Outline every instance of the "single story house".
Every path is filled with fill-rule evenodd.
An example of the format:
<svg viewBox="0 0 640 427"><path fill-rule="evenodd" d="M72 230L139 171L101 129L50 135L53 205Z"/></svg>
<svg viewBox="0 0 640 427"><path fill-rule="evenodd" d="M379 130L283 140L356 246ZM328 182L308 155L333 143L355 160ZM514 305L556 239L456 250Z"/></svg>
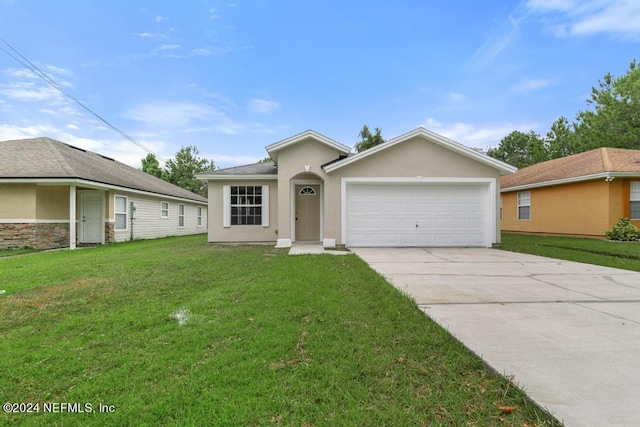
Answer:
<svg viewBox="0 0 640 427"><path fill-rule="evenodd" d="M78 245L101 244L131 240L207 232L207 199L110 158L45 137L0 142L0 249L28 246L41 249L67 247L74 248Z"/></svg>
<svg viewBox="0 0 640 427"><path fill-rule="evenodd" d="M520 170L513 174L501 177L502 213L501 227L503 231L516 232L573 235L602 237L604 233L622 217L629 217L636 226L640 226L640 150L613 148L600 148L540 163Z"/></svg>
<svg viewBox="0 0 640 427"><path fill-rule="evenodd" d="M288 247L297 241L320 241L326 247L342 246L470 246L489 247L500 242L499 217L499 176L516 171L513 167L423 128L419 128L360 153L352 154L351 148L311 130L271 144L265 148L272 161L199 173L198 178L208 182L209 215L208 242L275 242L277 247Z"/></svg>

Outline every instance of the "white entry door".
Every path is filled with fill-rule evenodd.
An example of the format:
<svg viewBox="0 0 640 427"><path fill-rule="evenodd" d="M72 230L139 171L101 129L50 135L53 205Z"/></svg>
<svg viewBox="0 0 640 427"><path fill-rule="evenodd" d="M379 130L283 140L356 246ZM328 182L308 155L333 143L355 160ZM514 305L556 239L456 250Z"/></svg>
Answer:
<svg viewBox="0 0 640 427"><path fill-rule="evenodd" d="M352 184L347 187L347 245L355 247L360 246L387 246L392 247L415 246L487 246L487 229L490 225L487 210L489 193L488 185L461 184L455 183L428 184Z"/></svg>
<svg viewBox="0 0 640 427"><path fill-rule="evenodd" d="M104 193L101 191L81 191L80 194L81 201L80 206L80 215L79 219L80 227L80 235L79 237L80 243L94 243L99 244L103 243L104 223L103 207Z"/></svg>

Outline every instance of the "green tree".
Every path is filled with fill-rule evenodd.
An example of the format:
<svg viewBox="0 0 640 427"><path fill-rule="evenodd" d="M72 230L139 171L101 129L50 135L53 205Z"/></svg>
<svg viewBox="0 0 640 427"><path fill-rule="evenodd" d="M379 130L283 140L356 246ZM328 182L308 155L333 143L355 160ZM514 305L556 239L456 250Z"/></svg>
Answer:
<svg viewBox="0 0 640 427"><path fill-rule="evenodd" d="M545 139L545 143L547 147L549 159L553 159L567 156L578 152L578 149L576 145L576 137L572 129L572 125L570 125L567 118L562 116L552 124L551 129L547 134Z"/></svg>
<svg viewBox="0 0 640 427"><path fill-rule="evenodd" d="M579 112L577 116L577 122L575 126L578 148L582 151L600 147L640 148L640 68L633 59L626 74L617 78L608 73L603 79L598 81L598 87L592 87L591 97L586 102L593 107L593 110Z"/></svg>
<svg viewBox="0 0 640 427"><path fill-rule="evenodd" d="M385 141L381 135L381 128L376 127L373 134L372 134L367 125L364 125L361 131L360 130L359 137L362 139L357 143L355 144L354 148L356 152L361 152L365 150L373 147L380 144L384 143Z"/></svg>
<svg viewBox="0 0 640 427"><path fill-rule="evenodd" d="M215 169L214 161L199 157L199 150L194 146L187 146L180 149L176 154L174 158L166 161L166 171L167 181L195 193L206 197L207 193L207 187L205 182L195 178L195 174L204 171Z"/></svg>
<svg viewBox="0 0 640 427"><path fill-rule="evenodd" d="M163 172L159 165L159 162L154 153L150 153L141 160L142 167L141 168L142 171L158 178L162 178Z"/></svg>
<svg viewBox="0 0 640 427"><path fill-rule="evenodd" d="M514 131L501 140L498 147L489 149L487 153L488 155L519 168L523 168L548 159L549 157L547 148L544 142L536 132L532 131L525 133L518 131Z"/></svg>

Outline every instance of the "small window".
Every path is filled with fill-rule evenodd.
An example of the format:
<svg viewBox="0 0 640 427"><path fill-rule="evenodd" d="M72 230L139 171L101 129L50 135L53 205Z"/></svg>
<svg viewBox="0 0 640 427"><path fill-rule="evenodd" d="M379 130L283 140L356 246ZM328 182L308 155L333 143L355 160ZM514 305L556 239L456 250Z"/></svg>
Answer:
<svg viewBox="0 0 640 427"><path fill-rule="evenodd" d="M115 230L126 230L128 221L127 220L127 197L121 196L115 196L115 207L114 211L115 215Z"/></svg>
<svg viewBox="0 0 640 427"><path fill-rule="evenodd" d="M306 186L308 187L304 187L299 191L299 195L303 196L307 195L311 196L316 195L316 192L314 188L310 187Z"/></svg>
<svg viewBox="0 0 640 427"><path fill-rule="evenodd" d="M632 181L630 184L630 219L640 219L640 181Z"/></svg>
<svg viewBox="0 0 640 427"><path fill-rule="evenodd" d="M185 209L185 205L183 204L179 204L178 207L178 227L184 227L185 225L185 213L184 215Z"/></svg>
<svg viewBox="0 0 640 427"><path fill-rule="evenodd" d="M499 204L499 219L502 220L503 218L503 198L501 194Z"/></svg>
<svg viewBox="0 0 640 427"><path fill-rule="evenodd" d="M523 192L518 192L518 205L517 203L518 211L518 220L530 220L530 191L525 191Z"/></svg>
<svg viewBox="0 0 640 427"><path fill-rule="evenodd" d="M231 225L262 225L262 186L231 186L230 191Z"/></svg>
<svg viewBox="0 0 640 427"><path fill-rule="evenodd" d="M202 226L202 207L198 207L197 210L197 226L200 227Z"/></svg>
<svg viewBox="0 0 640 427"><path fill-rule="evenodd" d="M166 202L162 201L161 204L161 218L169 218L169 202Z"/></svg>

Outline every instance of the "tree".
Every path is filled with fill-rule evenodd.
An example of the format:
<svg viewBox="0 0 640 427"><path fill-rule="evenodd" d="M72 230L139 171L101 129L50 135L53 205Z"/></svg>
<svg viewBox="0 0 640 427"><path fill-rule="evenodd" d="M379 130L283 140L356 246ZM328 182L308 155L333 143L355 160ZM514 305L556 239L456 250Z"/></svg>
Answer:
<svg viewBox="0 0 640 427"><path fill-rule="evenodd" d="M562 116L552 124L551 129L547 134L545 139L545 143L547 147L549 160L567 156L579 152L576 143L576 137L572 129L572 125L570 125L567 118Z"/></svg>
<svg viewBox="0 0 640 427"><path fill-rule="evenodd" d="M176 154L174 158L166 161L166 171L167 181L195 193L206 197L207 187L205 182L195 178L195 174L204 171L215 169L214 162L198 156L200 151L194 146L187 146L180 149Z"/></svg>
<svg viewBox="0 0 640 427"><path fill-rule="evenodd" d="M385 141L381 135L381 128L376 127L373 135L366 124L365 124L359 134L359 137L362 139L357 143L355 144L354 148L356 152L361 152L365 150L373 147L380 144L384 143Z"/></svg>
<svg viewBox="0 0 640 427"><path fill-rule="evenodd" d="M498 147L489 149L487 153L488 155L519 168L523 168L548 159L548 152L544 142L533 130L526 134L519 131L514 131L501 140Z"/></svg>
<svg viewBox="0 0 640 427"><path fill-rule="evenodd" d="M154 153L150 153L142 159L141 163L142 165L141 170L146 173L161 179L164 171L159 167L159 162Z"/></svg>
<svg viewBox="0 0 640 427"><path fill-rule="evenodd" d="M591 97L587 100L588 104L594 106L593 110L579 112L577 116L576 135L580 151L584 151L599 147L640 148L640 70L635 60L630 63L629 69L624 76L616 78L609 73L604 76L603 80L598 80L598 87L592 87Z"/></svg>

